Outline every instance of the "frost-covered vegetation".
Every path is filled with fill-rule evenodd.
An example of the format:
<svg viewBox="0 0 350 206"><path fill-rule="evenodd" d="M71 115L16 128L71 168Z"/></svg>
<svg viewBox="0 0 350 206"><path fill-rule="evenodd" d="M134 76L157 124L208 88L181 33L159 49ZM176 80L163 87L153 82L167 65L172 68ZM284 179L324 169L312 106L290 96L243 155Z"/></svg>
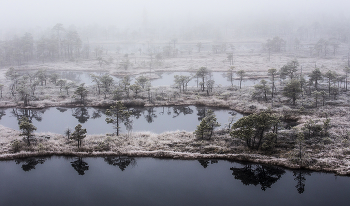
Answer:
<svg viewBox="0 0 350 206"><path fill-rule="evenodd" d="M114 113L110 113L108 121L116 126L117 134L88 135L84 138L77 138L73 131L64 132L71 138L58 134L50 133L27 135L27 140L22 139L19 132L1 126L1 137L0 158L6 159L23 156L52 154L65 155L105 155L114 154L188 158L223 158L245 160L275 164L291 167L303 167L318 170L327 170L343 174L350 174L349 103L348 77L350 72L347 39L338 38L318 39L321 34L308 38L301 36L293 41L278 36L268 39L253 38L248 41L225 40L217 41L193 41L172 39L171 44L162 39L148 43L148 50L135 47L146 47L136 43L129 43L113 52L99 45L94 48L80 39L78 31L71 30L65 31L64 41L58 40L64 25L58 24L52 28L53 35L49 38L33 39L29 33L20 38L1 42L0 47L0 107L13 107L40 108L54 106L98 106L109 107L117 102L126 106L197 105L224 107L248 114L252 114L235 123L228 122L224 129L214 130L218 125L214 116L205 116L195 132L172 131L160 134L145 132L134 132L119 135L118 120ZM152 85L152 79L161 78L160 72L188 72L176 75L173 81L161 86ZM80 83L74 78L62 75L63 71L69 72L78 71L91 75L89 84ZM229 83L223 86L223 82L217 82L211 73L220 70ZM261 82L247 87L241 84L250 79L256 79ZM295 124L288 127L288 122ZM116 41L112 44L122 44ZM14 48L15 52L7 48Z"/></svg>

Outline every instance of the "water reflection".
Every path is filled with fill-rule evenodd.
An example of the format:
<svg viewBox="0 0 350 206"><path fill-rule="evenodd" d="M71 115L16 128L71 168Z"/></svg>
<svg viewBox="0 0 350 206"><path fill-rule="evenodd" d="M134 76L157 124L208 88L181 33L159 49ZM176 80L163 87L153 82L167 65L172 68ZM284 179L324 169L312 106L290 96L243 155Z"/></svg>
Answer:
<svg viewBox="0 0 350 206"><path fill-rule="evenodd" d="M87 122L90 117L90 116L88 112L87 108L83 107L79 107L77 108L73 108L72 116L76 118L77 119L79 123L83 123Z"/></svg>
<svg viewBox="0 0 350 206"><path fill-rule="evenodd" d="M39 122L43 121L42 120L42 116L45 112L48 109L28 109L12 108L12 109L11 113L17 118L18 122L24 117L27 117L30 122L34 119Z"/></svg>
<svg viewBox="0 0 350 206"><path fill-rule="evenodd" d="M26 109L12 108L0 110L0 124L13 129L18 129L18 122L24 115L38 128L36 132L48 132L61 133L68 127L72 128L79 124L84 124L83 126L89 129L87 134L98 134L114 132L113 125L106 124L105 120L106 116L105 114L106 108L100 108L82 107L72 108L59 107L55 108L35 109ZM205 115L208 108L197 106L176 106L172 107L145 107L127 108L131 113L130 121L124 123L121 127L121 131L148 131L158 133L177 130L194 131L199 122ZM232 116L232 110L209 108L214 110L219 123L222 125L226 124ZM239 119L242 116L239 114L235 117L233 122ZM62 121L57 121L57 119L64 120ZM150 123L152 123L152 127L150 127ZM9 113L12 115L5 115Z"/></svg>
<svg viewBox="0 0 350 206"><path fill-rule="evenodd" d="M210 165L208 164L214 164L218 163L218 160L211 160L201 159L203 160L198 160L198 162L204 167L202 168L206 168Z"/></svg>
<svg viewBox="0 0 350 206"><path fill-rule="evenodd" d="M88 164L85 162L84 162L82 157L78 157L77 160L76 160L72 162L71 163L72 167L77 171L79 175L83 175L85 174L85 170L86 172L89 168Z"/></svg>
<svg viewBox="0 0 350 206"><path fill-rule="evenodd" d="M154 112L154 107L150 107L146 109L146 115L144 115L147 122L150 123L154 122L154 119L158 117L157 116Z"/></svg>
<svg viewBox="0 0 350 206"><path fill-rule="evenodd" d="M67 108L57 107L56 109L62 113L67 111L68 109Z"/></svg>
<svg viewBox="0 0 350 206"><path fill-rule="evenodd" d="M44 158L40 157L42 158L30 157L32 158L21 159L17 159L15 160L16 164L22 164L21 169L22 167L23 171L27 171L25 172L35 169L35 166L39 164L43 164L46 160L48 158Z"/></svg>
<svg viewBox="0 0 350 206"><path fill-rule="evenodd" d="M93 116L90 118L95 119L101 118L105 111L105 109L97 108L93 111L92 115Z"/></svg>
<svg viewBox="0 0 350 206"><path fill-rule="evenodd" d="M311 174L311 172L304 170L296 170L298 171L293 171L293 176L295 177L294 179L297 183L298 184L294 187L296 187L299 194L302 194L304 192L305 188L305 183L306 179L305 177L306 175L310 176Z"/></svg>
<svg viewBox="0 0 350 206"><path fill-rule="evenodd" d="M143 112L143 108L134 108L127 110L131 112L131 116L132 116L137 119L138 119L143 115L141 113Z"/></svg>
<svg viewBox="0 0 350 206"><path fill-rule="evenodd" d="M1 121L2 117L6 115L6 113L4 109L0 109L0 119Z"/></svg>
<svg viewBox="0 0 350 206"><path fill-rule="evenodd" d="M246 167L240 163L219 160L216 164L211 164L211 160L204 161L205 170L200 164L198 160L171 160L148 158L139 158L131 159L119 157L100 158L86 157L82 159L89 163L89 171L86 171L87 164L80 164L79 159L75 165L82 165L84 169L77 169L87 175L77 177L76 166L72 168L70 163L78 159L69 157L56 157L45 160L45 165L37 164L35 172L23 172L21 167L22 163L18 165L13 161L0 161L0 175L2 179L0 186L0 205L26 205L27 201L34 205L49 205L54 201L56 205L81 205L82 201L86 205L128 205L195 205L245 205L281 205L285 206L300 205L318 206L323 205L349 205L349 194L350 177L340 176L335 179L334 174L314 172L311 177L307 177L307 188L302 194L298 195L295 187L296 182L293 178L302 179L302 189L305 184L303 171L295 171L295 177L292 171L287 169L284 175L283 170L277 174L271 172L273 177L281 176L277 183L266 191L261 190L259 186L245 186L238 180L234 180L230 167L242 168ZM259 185L258 181L254 181L258 175L250 178ZM137 160L137 167L130 168ZM77 193L77 186L81 186L81 190Z"/></svg>
<svg viewBox="0 0 350 206"><path fill-rule="evenodd" d="M107 156L109 157L105 157L104 160L106 162L110 165L114 166L118 166L121 171L123 171L130 165L135 166L136 164L136 160L134 158L130 157L118 156L119 157Z"/></svg>
<svg viewBox="0 0 350 206"><path fill-rule="evenodd" d="M235 179L241 180L241 182L245 185L261 185L261 188L264 192L267 188L271 188L271 186L279 180L284 173L285 175L285 170L282 169L274 166L264 165L256 165L248 164L241 168L235 168L233 167L229 169L233 171L232 175L236 178Z"/></svg>
<svg viewBox="0 0 350 206"><path fill-rule="evenodd" d="M197 111L198 121L200 121L204 118L206 114L207 108L201 107L203 108L197 107L196 106Z"/></svg>
<svg viewBox="0 0 350 206"><path fill-rule="evenodd" d="M193 110L188 106L174 106L173 109L173 114L174 112L173 118L174 118L180 115L181 113L185 115L188 114L192 114L193 112Z"/></svg>

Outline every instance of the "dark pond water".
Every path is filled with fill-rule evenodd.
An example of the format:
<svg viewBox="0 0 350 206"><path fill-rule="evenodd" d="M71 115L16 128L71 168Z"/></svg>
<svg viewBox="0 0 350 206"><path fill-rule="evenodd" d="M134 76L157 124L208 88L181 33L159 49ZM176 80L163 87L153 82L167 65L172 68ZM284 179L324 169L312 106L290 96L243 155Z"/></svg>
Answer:
<svg viewBox="0 0 350 206"><path fill-rule="evenodd" d="M150 73L152 74L148 73L142 74L146 77L149 77L150 75L155 76L159 76L159 78L151 80L151 86L169 86L174 84L174 76L177 75L194 76L196 73L186 72L155 72ZM73 71L60 71L60 78L68 79L77 83L78 84L85 83L85 85L93 85L93 83L90 74L93 74L98 76L108 74L105 72L95 72ZM209 78L215 81L215 86L231 86L231 82L226 78L224 72L212 72ZM253 86L258 83L259 83L261 79L244 79L242 82L242 86ZM188 84L189 87L197 87L197 78L193 78ZM234 76L235 80L233 81L233 85L239 86L239 81L237 76ZM115 83L119 82L121 78L115 77L116 76L111 76L114 80ZM131 79L132 79L131 84L135 83L135 78L141 75L136 76L132 76ZM267 80L269 79L264 79Z"/></svg>
<svg viewBox="0 0 350 206"><path fill-rule="evenodd" d="M52 107L53 108L39 109L18 109L16 108L0 109L0 124L18 130L18 121L23 116L27 116L37 128L36 132L50 132L63 134L64 130L68 128L74 129L77 124L82 124L83 128L87 129L88 134L102 134L114 132L113 125L105 122L106 117L105 113L105 109L101 108L82 107L74 108ZM233 117L235 121L242 117L242 114L236 113L231 110L204 107L190 106L177 106L175 107L156 107L128 108L132 113L130 120L132 120L132 131L148 131L156 133L161 133L167 131L174 131L179 130L190 131L194 131L201 120L205 115L208 109L213 109L219 123L223 126L228 123L230 118L233 118L232 114L237 114ZM126 134L127 130L125 124L121 124L121 132Z"/></svg>
<svg viewBox="0 0 350 206"><path fill-rule="evenodd" d="M0 205L151 205L231 205L252 205L273 206L306 205L310 206L331 205L341 206L349 204L350 177L338 177L331 174L312 172L300 170L287 170L273 166L238 163L220 160L170 160L147 158L113 157L97 158L74 158L52 157L50 158L32 158L13 161L0 161L0 174L1 178L0 191Z"/></svg>

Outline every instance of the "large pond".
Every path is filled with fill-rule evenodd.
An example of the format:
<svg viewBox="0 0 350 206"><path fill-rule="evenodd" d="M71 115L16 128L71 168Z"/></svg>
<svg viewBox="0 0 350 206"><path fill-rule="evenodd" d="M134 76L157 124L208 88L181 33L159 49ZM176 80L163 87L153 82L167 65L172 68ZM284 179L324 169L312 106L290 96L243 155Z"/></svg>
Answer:
<svg viewBox="0 0 350 206"><path fill-rule="evenodd" d="M82 124L83 128L86 128L88 134L99 134L112 133L115 131L112 124L107 124L105 120L106 116L105 113L106 109L100 108L82 107L74 108L52 107L51 108L41 109L22 109L14 108L0 109L0 124L17 130L19 129L18 122L23 116L27 116L37 128L36 132L48 132L59 133L61 134L68 128L74 129L77 124ZM177 106L173 107L154 107L128 108L132 113L130 120L133 120L131 124L121 124L121 131L125 133L130 129L129 131L148 131L156 133L160 133L168 131L184 130L185 131L194 131L201 120L209 109L213 110L219 123L223 126L233 119L235 121L242 117L242 115L231 110L194 106ZM128 125L133 126L127 128Z"/></svg>
<svg viewBox="0 0 350 206"><path fill-rule="evenodd" d="M218 205L222 206L229 205L260 205L264 206L279 205L287 206L304 205L312 206L329 205L343 206L349 204L350 178L324 173L312 172L301 170L288 170L273 166L239 163L220 160L170 160L147 158L116 157L92 158L74 158L53 157L49 158L33 158L10 161L0 161L0 175L2 180L0 186L0 205L150 205L154 206L159 205Z"/></svg>
<svg viewBox="0 0 350 206"><path fill-rule="evenodd" d="M156 78L151 80L151 85L156 87L159 86L170 86L174 84L174 75L182 75L194 77L195 73L193 72L153 72L149 73L142 74L146 77ZM92 79L90 73L98 76L108 74L105 72L94 72L72 71L59 71L60 78L68 79L77 83L78 84L84 83L86 85L93 85ZM225 76L225 72L211 72L209 79L215 80L215 86L231 86L231 82ZM253 79L245 78L242 82L242 86L253 86L258 83L259 83L261 79ZM197 87L197 78L192 78L188 85L190 87ZM234 75L233 85L239 86L239 82L238 77ZM122 77L119 78L111 75L115 83L119 82ZM141 75L136 76L131 76L131 84L135 83L135 78ZM264 79L267 80L269 79Z"/></svg>

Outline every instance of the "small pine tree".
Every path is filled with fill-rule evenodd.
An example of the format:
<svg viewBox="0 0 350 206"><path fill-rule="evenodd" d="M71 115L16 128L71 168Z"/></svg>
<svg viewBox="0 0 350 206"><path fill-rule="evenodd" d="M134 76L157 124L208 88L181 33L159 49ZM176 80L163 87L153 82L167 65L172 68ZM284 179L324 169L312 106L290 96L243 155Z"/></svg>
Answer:
<svg viewBox="0 0 350 206"><path fill-rule="evenodd" d="M128 123L130 124L131 120L129 118L131 114L131 112L129 111L127 111L127 109L123 104L122 102L118 101L116 104L111 106L109 110L108 108L106 111L106 116L109 116L104 120L108 123L107 124L111 123L114 124L114 129L115 127L117 136L119 136L120 126L119 126L121 122Z"/></svg>
<svg viewBox="0 0 350 206"><path fill-rule="evenodd" d="M293 103L294 106L296 101L299 97L299 95L302 91L300 87L300 82L297 80L292 79L291 81L287 83L285 87L283 89L283 95L291 99Z"/></svg>
<svg viewBox="0 0 350 206"><path fill-rule="evenodd" d="M67 137L69 139L72 132L70 128L67 128L64 132L64 133Z"/></svg>
<svg viewBox="0 0 350 206"><path fill-rule="evenodd" d="M86 136L86 132L87 133L86 129L83 129L81 124L79 124L75 127L75 131L71 134L71 139L75 140L79 143L77 144L78 148L81 147L82 138L83 140Z"/></svg>
<svg viewBox="0 0 350 206"><path fill-rule="evenodd" d="M206 135L208 128L208 127L205 121L204 122L204 118L197 127L197 128L194 133L196 136L197 137L201 137L201 139L205 139L204 138Z"/></svg>
<svg viewBox="0 0 350 206"><path fill-rule="evenodd" d="M85 99L87 95L88 91L84 86L84 83L82 84L75 90L74 94L80 97L80 101L83 105L85 103Z"/></svg>
<svg viewBox="0 0 350 206"><path fill-rule="evenodd" d="M221 126L220 125L217 121L217 119L213 111L212 110L208 110L206 116L202 119L201 123L197 126L197 130L195 130L194 134L198 137L202 137L200 138L204 139L204 137L208 137L209 140L212 137L214 129L217 127Z"/></svg>
<svg viewBox="0 0 350 206"><path fill-rule="evenodd" d="M19 129L23 132L19 135L24 136L28 137L27 138L27 141L29 147L30 145L30 137L35 136L32 133L36 130L38 129L29 121L27 117L22 117L22 118L19 123Z"/></svg>

